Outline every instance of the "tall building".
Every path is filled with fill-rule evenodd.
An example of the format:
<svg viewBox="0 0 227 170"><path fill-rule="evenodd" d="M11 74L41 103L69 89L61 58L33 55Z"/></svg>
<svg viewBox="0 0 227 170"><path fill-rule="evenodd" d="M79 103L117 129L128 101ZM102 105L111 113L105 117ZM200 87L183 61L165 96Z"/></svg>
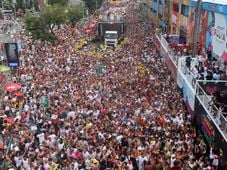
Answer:
<svg viewBox="0 0 227 170"><path fill-rule="evenodd" d="M189 12L190 0L180 0L182 1L176 0L171 0L170 7L170 20L169 18L170 25L170 34L176 34L180 36L180 40L179 38L180 43L187 43L187 27L189 19Z"/></svg>
<svg viewBox="0 0 227 170"><path fill-rule="evenodd" d="M169 20L169 15L170 11L169 10L169 6L170 0L150 0L149 4L150 6L150 11L149 15L152 21L156 26L156 27L160 27L165 30L167 30L169 25L168 26Z"/></svg>

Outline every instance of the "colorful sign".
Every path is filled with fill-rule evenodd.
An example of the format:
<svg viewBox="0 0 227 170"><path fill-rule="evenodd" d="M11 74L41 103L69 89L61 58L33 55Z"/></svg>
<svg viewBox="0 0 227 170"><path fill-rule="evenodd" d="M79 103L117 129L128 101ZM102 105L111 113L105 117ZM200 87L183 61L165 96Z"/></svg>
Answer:
<svg viewBox="0 0 227 170"><path fill-rule="evenodd" d="M200 22L201 28L199 34L199 43L203 46L201 47L205 49L206 47L206 31L203 31L207 29L208 21L208 16L209 12L207 11L202 11L201 16L201 24Z"/></svg>
<svg viewBox="0 0 227 170"><path fill-rule="evenodd" d="M199 37L198 39L199 45L200 43L205 50L206 47L206 31L203 31L207 29L208 21L208 16L209 12L207 11L202 11L201 14L200 26L201 26L199 33ZM194 33L195 19L194 21L195 13L195 9L191 9L189 16L189 22L187 28L187 34L188 32L187 36L189 40L188 39L188 43L192 43L193 41Z"/></svg>
<svg viewBox="0 0 227 170"><path fill-rule="evenodd" d="M197 97L196 96L195 103L195 117L193 122L197 129L199 129L202 133L208 144L214 144L215 148L220 149L223 151L224 158L227 160L227 149L226 151L227 145L227 140L226 142L219 130L214 123L212 119L208 114L204 108L201 104Z"/></svg>
<svg viewBox="0 0 227 170"><path fill-rule="evenodd" d="M48 0L38 0L38 3L40 11L44 11L45 5L48 4Z"/></svg>
<svg viewBox="0 0 227 170"><path fill-rule="evenodd" d="M227 51L227 19L227 15L223 15L215 12L213 20L214 22L214 26L212 27L211 40L212 44L213 52L220 57L223 53Z"/></svg>
<svg viewBox="0 0 227 170"><path fill-rule="evenodd" d="M195 117L194 121L195 120L198 127L202 132L202 133L204 136L208 144L212 144L214 142L215 134L214 128L211 124L210 118L208 118L208 114L207 113L203 107L200 103L200 102L196 97L195 108Z"/></svg>
<svg viewBox="0 0 227 170"><path fill-rule="evenodd" d="M226 15L227 13L227 5L218 4L214 3L206 2L202 2L202 9L207 11L214 12L215 12ZM197 1L193 0L191 0L190 5L190 7L195 8L197 7Z"/></svg>
<svg viewBox="0 0 227 170"><path fill-rule="evenodd" d="M188 19L187 32L187 37L190 37L188 39L188 43L192 43L193 39L194 27L195 23L194 19L195 15L195 10L193 7L190 11Z"/></svg>
<svg viewBox="0 0 227 170"><path fill-rule="evenodd" d="M201 87L206 93L206 94L211 95L218 91L224 94L227 94L227 82L221 81L222 82L218 81L220 82L212 81L198 81L198 82Z"/></svg>

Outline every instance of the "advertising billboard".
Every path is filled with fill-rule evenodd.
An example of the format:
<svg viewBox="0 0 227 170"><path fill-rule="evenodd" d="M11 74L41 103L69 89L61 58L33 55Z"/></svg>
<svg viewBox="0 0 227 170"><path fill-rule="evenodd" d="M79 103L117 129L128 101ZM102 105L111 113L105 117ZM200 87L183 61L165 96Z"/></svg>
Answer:
<svg viewBox="0 0 227 170"><path fill-rule="evenodd" d="M5 48L8 64L9 67L18 67L20 64L19 59L18 48L17 43L5 43Z"/></svg>
<svg viewBox="0 0 227 170"><path fill-rule="evenodd" d="M226 94L227 94L227 82L223 81L198 81L198 82L200 86L206 93L206 94L211 95L218 91L221 93Z"/></svg>
<svg viewBox="0 0 227 170"><path fill-rule="evenodd" d="M208 114L204 108L201 104L197 97L195 99L195 114L194 123L197 128L201 131L205 139L208 144L214 144L214 147L218 149L220 152L220 149L223 153L225 159L227 160L227 149L226 151L227 145L227 141L223 136L217 127L212 119Z"/></svg>
<svg viewBox="0 0 227 170"><path fill-rule="evenodd" d="M211 36L212 46L213 52L220 57L225 52L227 52L227 15L220 14L218 13L214 13L214 15L210 14L213 18L214 27L213 25L212 30L212 38Z"/></svg>

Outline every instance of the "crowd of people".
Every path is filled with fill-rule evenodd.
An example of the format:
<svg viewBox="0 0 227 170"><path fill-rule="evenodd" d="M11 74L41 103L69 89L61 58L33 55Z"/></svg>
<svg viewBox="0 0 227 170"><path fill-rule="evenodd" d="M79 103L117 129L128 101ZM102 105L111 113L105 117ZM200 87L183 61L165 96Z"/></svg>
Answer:
<svg viewBox="0 0 227 170"><path fill-rule="evenodd" d="M136 4L132 2L126 4L126 34L127 42L109 54L103 53L98 57L74 50L74 46L78 39L89 36L82 32L82 26L79 22L76 30L69 25L65 25L55 31L62 41L56 44L42 43L34 44L30 38L24 35L22 37L25 46L22 57L22 65L12 76L12 80L21 84L21 92L25 95L17 97L13 92L4 92L0 94L1 104L0 113L1 117L7 117L14 120L10 123L5 118L1 128L5 143L10 143L8 152L1 150L0 155L0 161L6 160L17 169L32 170L52 170L56 169L69 170L103 170L107 169L122 170L185 169L209 170L222 168L219 154L215 148L208 149L201 135L197 133L190 121L190 117L183 104L182 97L152 42L153 34L146 30L147 23L142 16L138 15ZM102 68L101 74L97 74L97 69Z"/></svg>
<svg viewBox="0 0 227 170"><path fill-rule="evenodd" d="M199 43L198 46L198 54L194 57L192 57L192 51L190 46L183 44L177 44L176 42L176 38L170 37L167 33L162 36L164 37L168 44L168 48L170 49L170 52L173 56L174 61L177 63L178 58L184 56L185 58L186 56L184 65L185 65L187 69L191 72L196 80L227 80L227 62L224 57L220 57L218 60L216 56L209 50L205 51L207 52L202 53L202 47ZM158 30L158 34L164 34L159 31ZM188 71L184 72L188 74Z"/></svg>
<svg viewBox="0 0 227 170"><path fill-rule="evenodd" d="M190 56L189 55L186 59L186 64L187 68L191 70L193 74L195 79L200 80L226 80L227 78L227 71L226 73L227 67L226 62L221 61L221 60L222 59L218 60L214 57L208 57L206 58L201 55L197 55L193 60L193 63L194 67L191 67L191 62L192 60ZM212 55L210 54L206 55L208 56Z"/></svg>

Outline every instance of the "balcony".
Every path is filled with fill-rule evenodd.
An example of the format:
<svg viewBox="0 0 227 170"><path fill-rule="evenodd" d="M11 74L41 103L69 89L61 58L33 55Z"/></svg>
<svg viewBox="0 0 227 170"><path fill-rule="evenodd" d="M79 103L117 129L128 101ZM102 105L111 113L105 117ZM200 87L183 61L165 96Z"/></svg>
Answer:
<svg viewBox="0 0 227 170"><path fill-rule="evenodd" d="M195 68L196 58L191 58L191 69L189 70L186 66L186 58L189 57L182 54L176 52L175 48L171 47L171 44L166 41L165 35L164 35L157 30L156 29L156 33L155 37L156 41L161 44L156 43L156 46L160 45L160 53L166 63L167 66L171 72L172 76L176 81L178 85L182 90L184 95L184 100L189 106L189 111L192 115L192 120L196 114L200 114L197 108L195 108L196 102L197 100L200 106L204 109L206 113L203 117L205 116L218 130L227 144L227 119L221 109L216 106L212 101L212 95L207 93L201 85L207 83L215 84L219 83L223 83L223 84L227 83L227 80L197 80L196 76L192 70ZM176 35L169 35L170 40L175 38L176 43L177 41ZM178 48L179 47L185 48L186 46L181 44L177 44Z"/></svg>

